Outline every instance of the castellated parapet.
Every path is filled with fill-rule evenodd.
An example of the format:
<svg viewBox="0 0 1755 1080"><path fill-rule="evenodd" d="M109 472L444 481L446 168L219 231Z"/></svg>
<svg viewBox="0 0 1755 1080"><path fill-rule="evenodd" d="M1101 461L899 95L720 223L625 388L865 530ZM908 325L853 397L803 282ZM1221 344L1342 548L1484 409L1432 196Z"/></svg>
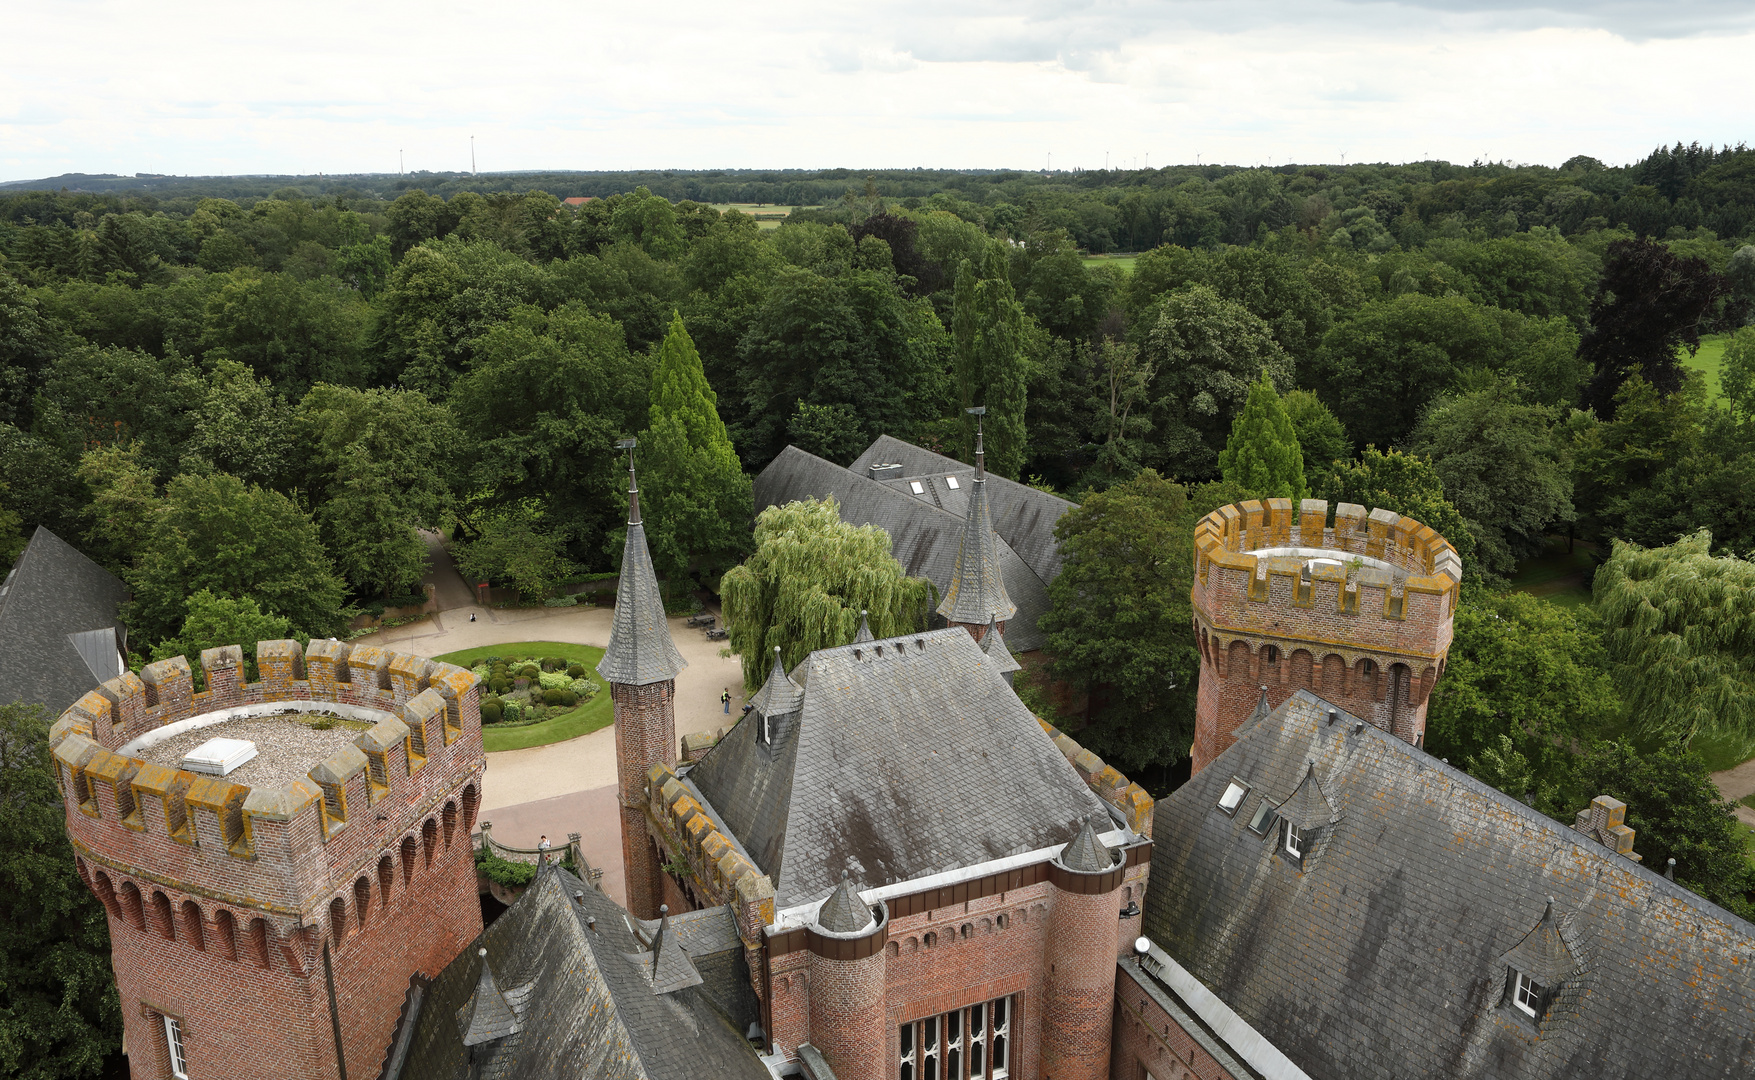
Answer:
<svg viewBox="0 0 1755 1080"><path fill-rule="evenodd" d="M196 693L186 657L159 661L105 683L68 708L50 732L79 874L105 906L134 1077L171 1076L166 1017L175 1019L192 1079L342 1075L377 1075L413 975L434 976L482 930L470 842L484 767L477 676L459 667L382 649L320 640L303 649L293 640L257 644L258 680L246 682L242 649L230 645L200 654L207 688ZM183 770L164 758L173 738L225 737L247 723L262 755L255 786ZM306 761L272 739L282 722L289 742L310 729L274 717L286 712L325 712L353 721L322 732L320 760Z"/></svg>
<svg viewBox="0 0 1755 1080"><path fill-rule="evenodd" d="M1232 743L1237 729L1259 705L1264 689L1269 709L1304 688L1415 745L1422 745L1429 693L1444 671L1461 577L1461 560L1451 543L1428 526L1390 511L1321 500L1270 499L1225 506L1201 519L1194 532L1193 621L1202 660L1192 767L1197 772Z"/></svg>

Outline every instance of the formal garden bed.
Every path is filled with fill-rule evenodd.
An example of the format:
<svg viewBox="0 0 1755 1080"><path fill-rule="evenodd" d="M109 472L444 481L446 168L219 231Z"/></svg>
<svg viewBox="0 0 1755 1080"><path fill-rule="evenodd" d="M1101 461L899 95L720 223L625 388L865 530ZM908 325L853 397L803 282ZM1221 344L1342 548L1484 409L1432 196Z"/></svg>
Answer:
<svg viewBox="0 0 1755 1080"><path fill-rule="evenodd" d="M538 641L503 643L450 653L434 658L473 670L483 681L482 710L484 747L489 753L540 746L580 737L609 725L614 719L608 689L593 669L604 653L600 648L569 643Z"/></svg>

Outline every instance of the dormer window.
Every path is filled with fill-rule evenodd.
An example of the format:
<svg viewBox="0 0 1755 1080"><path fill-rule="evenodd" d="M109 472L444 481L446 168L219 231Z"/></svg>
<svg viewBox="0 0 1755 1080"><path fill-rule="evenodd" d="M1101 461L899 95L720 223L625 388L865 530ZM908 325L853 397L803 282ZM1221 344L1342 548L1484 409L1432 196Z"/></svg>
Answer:
<svg viewBox="0 0 1755 1080"><path fill-rule="evenodd" d="M946 476L946 485L951 489L959 489L960 486L958 478L954 476Z"/></svg>
<svg viewBox="0 0 1755 1080"><path fill-rule="evenodd" d="M1307 840L1305 831L1300 829L1290 821L1285 821L1284 826L1284 834L1283 839L1284 849L1290 857L1301 859L1304 852Z"/></svg>
<svg viewBox="0 0 1755 1080"><path fill-rule="evenodd" d="M1515 980L1513 996L1513 1004L1520 1011L1532 1019L1539 1018L1542 1008L1542 1002L1547 989L1522 972L1514 972Z"/></svg>
<svg viewBox="0 0 1755 1080"><path fill-rule="evenodd" d="M1233 817L1248 792L1248 785L1237 778L1233 777L1227 786L1218 803L1218 808Z"/></svg>

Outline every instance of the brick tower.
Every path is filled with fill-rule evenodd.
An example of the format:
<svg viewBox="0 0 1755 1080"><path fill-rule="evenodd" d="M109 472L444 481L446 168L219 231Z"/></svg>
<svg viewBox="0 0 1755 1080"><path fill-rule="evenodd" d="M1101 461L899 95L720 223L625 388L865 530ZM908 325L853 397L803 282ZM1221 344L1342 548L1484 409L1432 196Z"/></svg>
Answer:
<svg viewBox="0 0 1755 1080"><path fill-rule="evenodd" d="M207 689L195 694L186 658L160 661L105 683L68 708L50 731L78 871L106 911L132 1074L139 1080L185 1075L193 1080L372 1077L379 1073L413 975L433 977L482 930L470 840L484 766L477 677L466 670L413 656L330 641L267 641L257 645L258 682L245 682L242 649L232 645L201 653ZM251 746L257 756L218 776L223 765L188 771L184 755L211 739L229 739L232 762Z"/></svg>
<svg viewBox="0 0 1755 1080"><path fill-rule="evenodd" d="M630 438L622 445L629 450L630 512L610 641L597 670L611 686L618 772L618 797L628 909L641 919L654 919L666 898L662 863L645 825L648 774L658 763L673 765L678 761L674 709L675 678L686 666L671 637L641 520Z"/></svg>
<svg viewBox="0 0 1755 1080"><path fill-rule="evenodd" d="M978 419L985 410L979 407L969 411L977 416L976 472L968 497L965 521L955 566L944 597L936 610L951 625L963 626L979 643L991 624L1003 632L1007 621L1016 614L1017 608L1008 595L999 565L998 553L986 488L983 436Z"/></svg>
<svg viewBox="0 0 1755 1080"><path fill-rule="evenodd" d="M1306 689L1417 746L1422 745L1429 693L1445 668L1462 565L1452 545L1428 526L1389 511L1309 499L1294 509L1290 499L1271 499L1222 507L1198 522L1194 536L1193 615L1201 662L1192 768L1196 773L1234 741L1234 733L1263 699L1273 709L1298 689Z"/></svg>

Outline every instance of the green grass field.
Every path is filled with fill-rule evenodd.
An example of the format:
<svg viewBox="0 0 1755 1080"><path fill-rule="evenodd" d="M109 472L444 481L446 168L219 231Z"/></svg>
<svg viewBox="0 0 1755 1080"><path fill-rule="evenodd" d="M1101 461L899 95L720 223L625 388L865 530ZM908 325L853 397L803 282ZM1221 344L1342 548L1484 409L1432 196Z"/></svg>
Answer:
<svg viewBox="0 0 1755 1080"><path fill-rule="evenodd" d="M1703 335L1701 347L1693 357L1683 354L1682 361L1685 367L1700 372L1704 375L1709 398L1716 402L1722 402L1722 389L1720 381L1720 369L1730 334Z"/></svg>
<svg viewBox="0 0 1755 1080"><path fill-rule="evenodd" d="M763 219L758 219L757 224L758 229L766 230L778 228L783 222L779 219L765 216L777 214L783 215L788 214L794 209L817 209L817 207L795 207L776 204L718 203L712 204L712 208L722 213L733 209L750 216L765 215Z"/></svg>
<svg viewBox="0 0 1755 1080"><path fill-rule="evenodd" d="M1092 265L1110 265L1119 268L1124 274L1131 273L1137 260L1137 256L1087 255L1083 261Z"/></svg>
<svg viewBox="0 0 1755 1080"><path fill-rule="evenodd" d="M613 708L609 692L605 689L575 708L533 725L501 729L486 724L483 729L484 749L490 753L552 744L584 736L613 723ZM434 659L468 668L489 656L535 659L554 656L578 662L592 670L605 652L597 647L550 641L527 641L496 644L444 654Z"/></svg>

